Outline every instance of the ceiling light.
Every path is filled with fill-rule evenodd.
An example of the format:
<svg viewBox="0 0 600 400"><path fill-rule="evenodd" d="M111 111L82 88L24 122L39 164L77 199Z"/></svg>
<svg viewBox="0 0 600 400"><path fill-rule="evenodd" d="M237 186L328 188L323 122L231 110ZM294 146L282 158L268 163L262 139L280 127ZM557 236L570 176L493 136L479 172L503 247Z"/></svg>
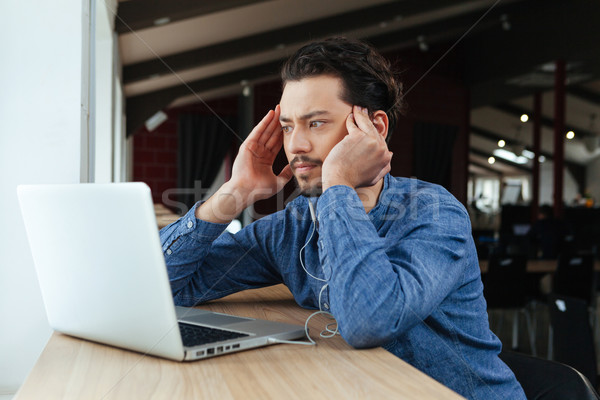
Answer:
<svg viewBox="0 0 600 400"><path fill-rule="evenodd" d="M505 147L506 143L505 141L501 139L502 140L499 140L497 144L498 146L498 147L502 148Z"/></svg>
<svg viewBox="0 0 600 400"><path fill-rule="evenodd" d="M529 118L527 114L522 114L520 118L521 122L525 123L526 122L527 122Z"/></svg>
<svg viewBox="0 0 600 400"><path fill-rule="evenodd" d="M503 159L519 164L525 164L529 161L526 157L522 156L518 156L514 153L510 151L502 149L495 149L493 152L494 155Z"/></svg>
<svg viewBox="0 0 600 400"><path fill-rule="evenodd" d="M508 31L512 28L512 26L510 22L507 14L502 14L500 17L501 25L503 30Z"/></svg>
<svg viewBox="0 0 600 400"><path fill-rule="evenodd" d="M429 47L426 41L424 35L423 37L422 35L417 37L417 40L419 48L422 52L424 52L428 51Z"/></svg>
<svg viewBox="0 0 600 400"><path fill-rule="evenodd" d="M533 160L535 158L535 154L531 151L526 149L524 149L521 154L527 158L531 160Z"/></svg>
<svg viewBox="0 0 600 400"><path fill-rule="evenodd" d="M490 164L494 164L495 162L495 158L492 156L488 158L488 163Z"/></svg>
<svg viewBox="0 0 600 400"><path fill-rule="evenodd" d="M156 113L147 120L146 119L145 125L146 129L151 132L168 119L168 115L164 112L163 111L159 111Z"/></svg>
<svg viewBox="0 0 600 400"><path fill-rule="evenodd" d="M542 163L546 161L546 157L542 155L540 155L538 159L539 162Z"/></svg>
<svg viewBox="0 0 600 400"><path fill-rule="evenodd" d="M571 130L566 133L566 138L569 139L569 140L574 138L575 136L575 135L574 131Z"/></svg>
<svg viewBox="0 0 600 400"><path fill-rule="evenodd" d="M167 24L167 23L171 22L171 21L169 17L161 17L163 18L159 18L155 20L154 20L153 24L156 26L159 26Z"/></svg>

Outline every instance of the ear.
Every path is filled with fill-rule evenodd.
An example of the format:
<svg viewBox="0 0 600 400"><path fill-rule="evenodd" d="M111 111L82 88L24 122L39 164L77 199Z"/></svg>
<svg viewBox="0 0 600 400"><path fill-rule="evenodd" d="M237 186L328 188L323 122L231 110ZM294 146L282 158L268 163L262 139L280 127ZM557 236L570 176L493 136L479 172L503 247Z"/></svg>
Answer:
<svg viewBox="0 0 600 400"><path fill-rule="evenodd" d="M377 110L372 113L371 120L378 132L385 140L388 134L389 120L387 114L381 110Z"/></svg>

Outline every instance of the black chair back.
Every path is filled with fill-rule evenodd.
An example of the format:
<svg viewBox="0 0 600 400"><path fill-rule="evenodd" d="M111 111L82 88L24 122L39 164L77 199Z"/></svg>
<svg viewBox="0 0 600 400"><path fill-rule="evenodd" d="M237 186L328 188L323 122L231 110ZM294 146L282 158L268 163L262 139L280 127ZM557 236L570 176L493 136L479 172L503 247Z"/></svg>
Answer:
<svg viewBox="0 0 600 400"><path fill-rule="evenodd" d="M524 307L527 301L526 290L526 274L527 258L523 256L492 255L489 260L487 272L483 280L484 286L484 296L487 302L489 308L519 308Z"/></svg>
<svg viewBox="0 0 600 400"><path fill-rule="evenodd" d="M581 299L585 301L587 305L591 305L594 298L595 285L594 262L594 257L592 253L586 254L564 254L559 257L557 268L553 280L553 292L557 294Z"/></svg>
<svg viewBox="0 0 600 400"><path fill-rule="evenodd" d="M560 363L538 358L520 353L503 351L499 356L507 365L512 370L523 389L528 400L562 400L566 399L579 400L599 400L600 397L588 379L576 370L566 365Z"/></svg>
<svg viewBox="0 0 600 400"><path fill-rule="evenodd" d="M587 303L581 299L555 294L549 294L549 303L550 321L552 329L552 341L554 360L571 366L586 376L595 387L597 380L597 369L594 340L589 318Z"/></svg>

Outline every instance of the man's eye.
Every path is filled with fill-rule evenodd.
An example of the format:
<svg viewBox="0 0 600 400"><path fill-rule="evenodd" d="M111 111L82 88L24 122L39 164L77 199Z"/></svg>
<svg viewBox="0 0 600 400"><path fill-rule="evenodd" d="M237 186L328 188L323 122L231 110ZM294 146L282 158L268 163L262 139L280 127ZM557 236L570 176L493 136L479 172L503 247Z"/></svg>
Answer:
<svg viewBox="0 0 600 400"><path fill-rule="evenodd" d="M310 127L313 128L317 128L323 125L325 123L322 121L311 121L310 123Z"/></svg>
<svg viewBox="0 0 600 400"><path fill-rule="evenodd" d="M292 128L289 126L282 126L282 131L283 133L287 133L291 132Z"/></svg>

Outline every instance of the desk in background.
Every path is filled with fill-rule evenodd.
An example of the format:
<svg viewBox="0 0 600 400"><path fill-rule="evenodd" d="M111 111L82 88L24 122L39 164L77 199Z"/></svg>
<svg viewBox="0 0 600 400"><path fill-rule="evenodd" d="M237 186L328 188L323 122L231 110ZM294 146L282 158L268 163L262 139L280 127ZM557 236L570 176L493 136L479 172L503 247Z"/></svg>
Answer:
<svg viewBox="0 0 600 400"><path fill-rule="evenodd" d="M92 398L113 399L196 399L334 398L458 399L462 397L383 349L354 350L339 336L329 339L320 338L319 334L331 320L321 314L310 320L311 335L319 345L313 346L280 344L193 362L180 363L139 354L54 333L27 379L16 395L15 400L48 398L57 399L88 399ZM298 307L287 288L279 286L242 292L201 306L216 311L303 325L306 319L312 312Z"/></svg>
<svg viewBox="0 0 600 400"><path fill-rule="evenodd" d="M154 206L158 227L160 229L170 224L180 218L180 216L176 214L162 204L156 203Z"/></svg>
<svg viewBox="0 0 600 400"><path fill-rule="evenodd" d="M527 273L554 273L557 267L558 260L527 260ZM488 259L483 259L479 261L480 268L482 273L486 273L488 268ZM594 271L600 271L600 260L594 260Z"/></svg>

